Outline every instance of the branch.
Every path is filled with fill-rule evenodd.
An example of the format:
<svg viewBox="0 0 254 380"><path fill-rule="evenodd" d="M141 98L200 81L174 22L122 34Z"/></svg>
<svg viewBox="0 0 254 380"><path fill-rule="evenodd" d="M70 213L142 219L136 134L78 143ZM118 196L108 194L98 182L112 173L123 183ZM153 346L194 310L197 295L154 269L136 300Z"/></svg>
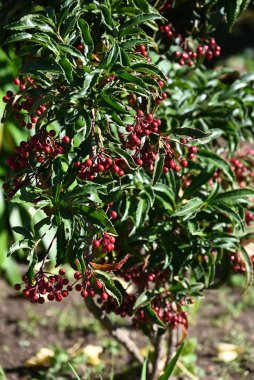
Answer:
<svg viewBox="0 0 254 380"><path fill-rule="evenodd" d="M162 363L164 356L165 352L164 345L164 336L157 333L154 346L154 355L153 359L152 372L149 379L152 380L157 380L159 376L161 371L163 368Z"/></svg>
<svg viewBox="0 0 254 380"><path fill-rule="evenodd" d="M111 322L108 317L104 316L102 310L97 306L92 298L88 298L84 300L89 311L93 314L95 318L99 320L102 325L118 342L122 344L131 355L133 357L141 364L143 364L144 360L143 356L140 353L138 348L134 342L130 337L128 333L125 329L115 327Z"/></svg>

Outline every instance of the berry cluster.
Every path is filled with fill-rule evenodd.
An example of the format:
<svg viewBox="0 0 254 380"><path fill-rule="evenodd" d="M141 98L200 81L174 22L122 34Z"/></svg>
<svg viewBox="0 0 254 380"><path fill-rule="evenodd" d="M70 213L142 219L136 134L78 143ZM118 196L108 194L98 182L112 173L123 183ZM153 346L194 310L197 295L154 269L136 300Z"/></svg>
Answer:
<svg viewBox="0 0 254 380"><path fill-rule="evenodd" d="M175 59L176 59L180 66L188 65L189 67L193 67L196 62L203 59L211 60L215 57L220 57L221 48L216 42L214 38L206 38L200 39L197 45L195 50L191 47L187 37L185 39L182 34L177 33L173 25L171 24L160 26L160 31L170 44L178 47L174 54Z"/></svg>
<svg viewBox="0 0 254 380"><path fill-rule="evenodd" d="M247 225L250 225L254 220L254 213L249 211L246 211L245 214L245 220Z"/></svg>
<svg viewBox="0 0 254 380"><path fill-rule="evenodd" d="M93 241L93 246L95 249L99 249L101 246L103 251L108 253L115 249L115 244L114 246L115 241L115 237L104 232L101 238L97 238L94 240ZM112 213L115 213L113 210Z"/></svg>
<svg viewBox="0 0 254 380"><path fill-rule="evenodd" d="M49 163L51 159L64 152L64 145L68 141L69 143L69 139L66 135L61 141L55 138L56 132L52 130L48 132L42 128L26 142L22 141L19 146L15 150L15 154L11 156L7 159L7 163L13 173L21 171L20 177L14 179L13 183L7 182L3 184L3 188L11 198L22 186L26 186L30 181L38 180L36 172L30 173L29 174L25 173L24 169L32 167L39 169L45 168Z"/></svg>
<svg viewBox="0 0 254 380"><path fill-rule="evenodd" d="M135 52L139 54L140 54L146 58L147 62L150 62L151 60L148 55L148 53L146 49L146 46L142 44L143 45L140 45L135 48Z"/></svg>
<svg viewBox="0 0 254 380"><path fill-rule="evenodd" d="M10 104L14 112L15 117L19 122L19 126L23 128L25 127L30 130L34 128L39 119L45 116L45 114L48 108L48 103L41 104L31 115L31 110L34 104L38 99L37 97L27 95L24 93L26 90L30 90L38 88L38 85L36 85L34 79L30 77L26 77L23 79L15 78L13 83L19 87L19 91L15 94L11 91L7 91L5 96L3 98L3 102Z"/></svg>
<svg viewBox="0 0 254 380"><path fill-rule="evenodd" d="M126 125L126 133L119 134L125 148L130 149L133 153L133 157L137 165L145 167L148 171L153 172L156 158L158 154L158 144L154 145L150 145L150 135L155 136L163 145L165 153L165 157L163 169L164 173L167 173L170 169L176 172L179 172L181 167L186 168L188 165L188 161L184 158L179 157L179 153L175 151L170 143L170 138L166 136L161 137L159 131L161 124L161 120L156 118L151 114L144 115L143 111L139 109L133 125ZM197 146L187 146L187 139L182 138L180 142L183 147L187 149L187 158L191 160L194 159L197 152Z"/></svg>
<svg viewBox="0 0 254 380"><path fill-rule="evenodd" d="M43 304L46 300L61 302L64 298L68 297L69 293L74 289L80 293L81 297L86 298L95 296L96 292L100 294L100 301L108 301L108 294L103 283L96 278L92 270L87 269L84 275L79 272L74 272L74 281L71 285L67 278L64 278L65 270L61 268L57 274L54 274L41 270L34 275L32 282L30 282L27 275L22 276L23 283L14 285L16 290L19 292L24 284L23 295L33 303Z"/></svg>
<svg viewBox="0 0 254 380"><path fill-rule="evenodd" d="M151 305L158 318L171 329L175 329L179 324L187 328L188 326L188 316L187 312L181 310L181 305L176 303L175 301L172 301L166 297L162 296L158 296L153 300ZM140 308L135 315L134 320L134 324L138 326L141 324L149 322L146 314L144 310Z"/></svg>
<svg viewBox="0 0 254 380"><path fill-rule="evenodd" d="M239 253L235 253L230 256L230 261L232 264L234 272L241 273L245 273L246 271L246 266L240 254ZM252 263L253 269L254 267L254 255L250 256L250 258Z"/></svg>
<svg viewBox="0 0 254 380"><path fill-rule="evenodd" d="M134 313L133 309L137 298L134 294L130 294L126 293L123 298L122 302L120 306L119 307L117 303L113 298L109 298L107 302L104 303L103 308L108 314L112 312L113 313L122 317L123 318L127 317L132 317Z"/></svg>
<svg viewBox="0 0 254 380"><path fill-rule="evenodd" d="M129 268L121 272L121 276L123 277L125 281L129 282L131 281L132 282L138 286L144 288L148 288L149 286L149 282L155 283L156 282L163 284L169 277L169 271L167 270L162 271L156 268L155 268L151 270L143 270L141 266L137 266Z"/></svg>
<svg viewBox="0 0 254 380"><path fill-rule="evenodd" d="M78 161L74 162L74 167L78 169L77 177L82 180L88 180L93 181L99 173L108 173L110 172L117 175L121 178L124 174L124 169L126 165L123 159L119 158L113 158L103 152L104 153L99 153L87 158L84 162Z"/></svg>
<svg viewBox="0 0 254 380"><path fill-rule="evenodd" d="M253 185L254 175L254 150L252 149L248 149L237 156L231 159L230 162L232 170L234 171L237 179L237 181L241 187L251 186Z"/></svg>

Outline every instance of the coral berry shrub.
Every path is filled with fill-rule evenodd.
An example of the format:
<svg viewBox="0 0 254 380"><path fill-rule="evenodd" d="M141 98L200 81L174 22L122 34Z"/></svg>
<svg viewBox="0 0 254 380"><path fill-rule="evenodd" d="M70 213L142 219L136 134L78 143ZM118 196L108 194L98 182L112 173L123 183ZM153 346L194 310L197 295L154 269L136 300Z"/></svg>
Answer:
<svg viewBox="0 0 254 380"><path fill-rule="evenodd" d="M16 18L7 27L8 36L4 46L22 57L22 65L14 81L14 90L9 90L3 98L6 107L3 120L11 120L30 131L27 141L21 141L7 161L10 172L3 186L7 201L29 203L31 214L30 225L13 227L23 238L11 246L10 254L21 248L29 257L29 266L20 283L15 286L33 305L62 300L77 291L94 314L117 337L110 322L110 313L127 318L147 335L156 348L161 338L179 328L182 341L187 334L189 309L205 288L220 284L233 269L246 273L246 287L251 283L253 261L246 252L243 242L253 221L252 204L254 193L252 188L253 152L249 152L250 158L235 155L240 142L252 134L253 109L249 99L253 97L253 77L246 76L225 80L230 73L221 69L210 71L205 66L207 61L218 58L221 49L213 37L214 21L226 18L230 27L245 5L230 6L230 1L194 1L190 2L131 0L117 1L63 0L30 2L31 13ZM64 268L53 269L66 264L74 269L73 278L67 278ZM54 235L46 248L41 241L50 232ZM138 360L143 360L131 344L125 345ZM158 369L155 359L150 378L157 379ZM39 210L44 216L35 223L34 215ZM52 246L56 246L56 257L52 258Z"/></svg>

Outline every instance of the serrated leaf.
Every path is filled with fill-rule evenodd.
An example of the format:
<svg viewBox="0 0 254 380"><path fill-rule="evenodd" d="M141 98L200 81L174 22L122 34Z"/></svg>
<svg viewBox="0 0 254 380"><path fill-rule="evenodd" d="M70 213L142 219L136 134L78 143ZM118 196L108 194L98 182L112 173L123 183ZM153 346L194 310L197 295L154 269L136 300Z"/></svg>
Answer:
<svg viewBox="0 0 254 380"><path fill-rule="evenodd" d="M158 153L158 154L155 160L153 175L152 184L155 185L160 178L163 171L163 167L164 163L165 155L164 153Z"/></svg>
<svg viewBox="0 0 254 380"><path fill-rule="evenodd" d="M253 197L254 195L254 190L250 188L245 188L247 189L239 189L226 191L215 196L212 201L221 202L234 202L238 200L240 200L244 198Z"/></svg>
<svg viewBox="0 0 254 380"><path fill-rule="evenodd" d="M31 240L27 239L23 239L23 240L16 242L11 246L8 253L8 257L14 253L16 251L20 249L31 249L33 245Z"/></svg>
<svg viewBox="0 0 254 380"><path fill-rule="evenodd" d="M137 208L135 220L135 224L136 228L137 228L141 227L144 223L147 215L150 208L150 202L146 195L147 194L145 194L141 192L140 195L140 197Z"/></svg>
<svg viewBox="0 0 254 380"><path fill-rule="evenodd" d="M101 95L101 98L109 105L117 111L123 114L127 114L128 113L127 109L124 108L122 104L115 99L114 100L108 96L104 91Z"/></svg>
<svg viewBox="0 0 254 380"><path fill-rule="evenodd" d="M78 25L81 32L81 35L82 41L84 45L84 52L88 59L91 59L94 48L94 45L93 40L91 36L90 29L88 24L84 19L80 18L78 22Z"/></svg>
<svg viewBox="0 0 254 380"><path fill-rule="evenodd" d="M110 147L109 150L117 156L121 157L127 164L131 170L136 170L138 167L134 161L131 155L125 151L125 150L118 147Z"/></svg>
<svg viewBox="0 0 254 380"><path fill-rule="evenodd" d="M235 181L235 175L229 163L224 159L222 157L211 151L206 150L202 149L199 149L198 152L198 156L202 158L203 160L207 161L212 164L217 168L215 169L221 169L228 178L233 182Z"/></svg>
<svg viewBox="0 0 254 380"><path fill-rule="evenodd" d="M147 306L154 297L153 293L152 293L149 291L144 291L144 292L140 294L136 301L134 306L133 309L136 310L139 308L141 308Z"/></svg>
<svg viewBox="0 0 254 380"><path fill-rule="evenodd" d="M148 22L146 21L150 21L158 19L162 19L162 16L159 14L154 14L150 13L152 14L145 14L139 15L137 16L132 18L126 22L122 25L122 29L128 28L135 25L139 25Z"/></svg>
<svg viewBox="0 0 254 380"><path fill-rule="evenodd" d="M183 217L184 220L195 217L196 213L204 206L204 202L202 199L198 198L193 198L185 204L180 207L172 216Z"/></svg>

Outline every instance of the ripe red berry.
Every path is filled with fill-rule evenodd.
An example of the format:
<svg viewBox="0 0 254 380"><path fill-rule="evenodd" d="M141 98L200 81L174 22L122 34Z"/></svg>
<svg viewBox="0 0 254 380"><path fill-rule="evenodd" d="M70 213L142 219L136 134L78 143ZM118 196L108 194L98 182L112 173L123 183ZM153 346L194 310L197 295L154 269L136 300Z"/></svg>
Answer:
<svg viewBox="0 0 254 380"><path fill-rule="evenodd" d="M47 298L49 301L53 301L54 299L55 298L53 293L49 293L47 296Z"/></svg>
<svg viewBox="0 0 254 380"><path fill-rule="evenodd" d="M19 78L15 78L13 81L14 84L19 86L21 82L20 82Z"/></svg>
<svg viewBox="0 0 254 380"><path fill-rule="evenodd" d="M63 290L61 293L62 297L66 298L69 294L67 290Z"/></svg>
<svg viewBox="0 0 254 380"><path fill-rule="evenodd" d="M70 140L71 139L67 136L64 136L62 140L64 142L62 143L69 144Z"/></svg>
<svg viewBox="0 0 254 380"><path fill-rule="evenodd" d="M9 98L6 96L5 95L2 99L4 103L8 103L9 102Z"/></svg>
<svg viewBox="0 0 254 380"><path fill-rule="evenodd" d="M81 291L82 289L82 288L81 284L76 284L75 289L77 291Z"/></svg>
<svg viewBox="0 0 254 380"><path fill-rule="evenodd" d="M183 159L183 160L180 161L180 165L183 167L188 167L188 161Z"/></svg>
<svg viewBox="0 0 254 380"><path fill-rule="evenodd" d="M21 289L21 285L19 284L15 284L14 286L15 290L19 291Z"/></svg>
<svg viewBox="0 0 254 380"><path fill-rule="evenodd" d="M44 148L43 149L46 154L48 154L52 151L51 150L49 146L44 146Z"/></svg>
<svg viewBox="0 0 254 380"><path fill-rule="evenodd" d="M114 165L113 166L113 170L116 174L117 173L121 170L120 169L116 164Z"/></svg>
<svg viewBox="0 0 254 380"><path fill-rule="evenodd" d="M93 247L95 248L99 248L100 246L100 241L98 240L94 240L93 243Z"/></svg>
<svg viewBox="0 0 254 380"><path fill-rule="evenodd" d="M105 169L105 168L102 164L98 164L97 167L97 168L99 172L103 172Z"/></svg>
<svg viewBox="0 0 254 380"><path fill-rule="evenodd" d="M106 292L102 292L101 297L101 298L103 301L107 301L108 297L108 294Z"/></svg>
<svg viewBox="0 0 254 380"><path fill-rule="evenodd" d="M97 279L95 284L98 289L102 289L103 288L103 284L98 280Z"/></svg>
<svg viewBox="0 0 254 380"><path fill-rule="evenodd" d="M116 219L117 217L117 212L116 211L112 211L111 214L111 218Z"/></svg>
<svg viewBox="0 0 254 380"><path fill-rule="evenodd" d="M21 84L19 88L20 88L20 92L21 90L22 92L26 90L26 85L25 84Z"/></svg>
<svg viewBox="0 0 254 380"><path fill-rule="evenodd" d="M60 270L59 268L59 274L60 276L64 276L66 272L65 271L62 267Z"/></svg>
<svg viewBox="0 0 254 380"><path fill-rule="evenodd" d="M74 274L74 278L77 280L79 280L82 276L83 275L79 272L75 272Z"/></svg>
<svg viewBox="0 0 254 380"><path fill-rule="evenodd" d="M81 295L83 298L87 298L88 296L88 292L85 290L84 289L81 293Z"/></svg>
<svg viewBox="0 0 254 380"><path fill-rule="evenodd" d="M140 117L142 117L144 115L143 111L139 109L137 112L137 116Z"/></svg>
<svg viewBox="0 0 254 380"><path fill-rule="evenodd" d="M91 167L93 164L91 159L87 159L87 161L86 159L84 163L86 167Z"/></svg>

